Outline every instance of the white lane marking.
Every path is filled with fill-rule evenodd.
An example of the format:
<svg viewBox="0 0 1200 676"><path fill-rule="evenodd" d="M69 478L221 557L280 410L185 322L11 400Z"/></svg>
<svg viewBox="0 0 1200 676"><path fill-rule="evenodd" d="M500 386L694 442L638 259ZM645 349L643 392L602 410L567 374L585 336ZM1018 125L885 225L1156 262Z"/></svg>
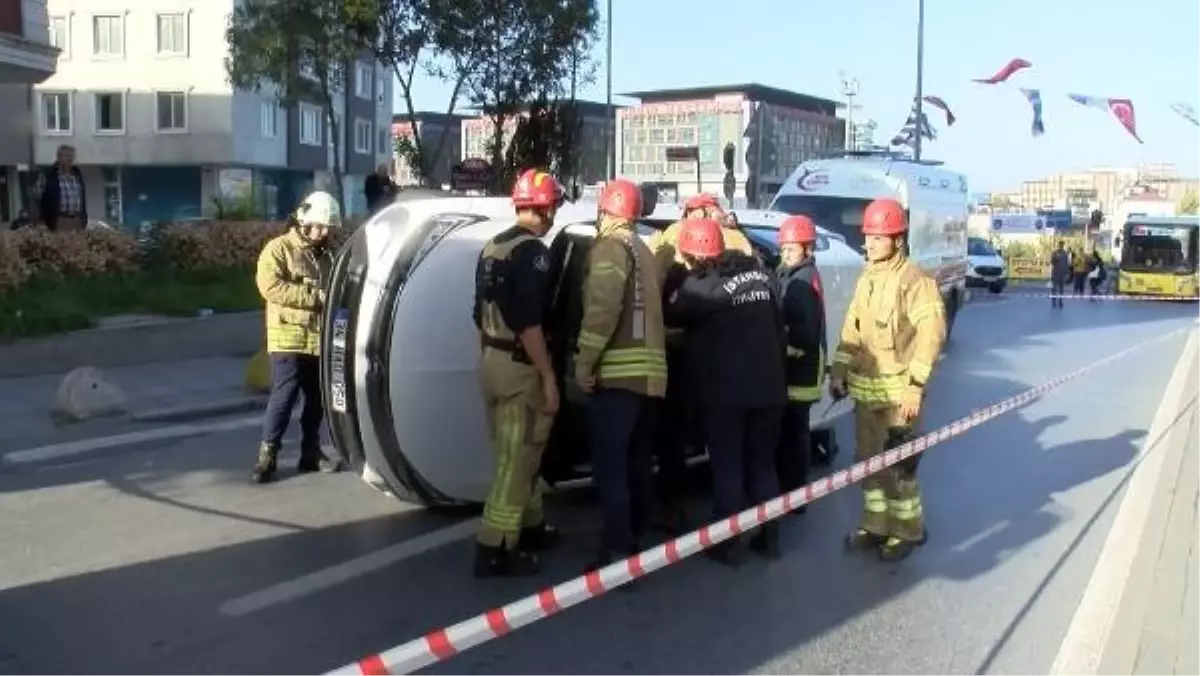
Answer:
<svg viewBox="0 0 1200 676"><path fill-rule="evenodd" d="M1114 521L1049 674L1097 674L1142 542L1167 453L1162 449L1149 448L1150 444L1171 442L1164 435L1169 434L1168 427L1178 415L1187 395L1184 384L1195 365L1198 344L1197 333L1194 329L1189 335L1139 453L1132 462L1137 463Z"/></svg>
<svg viewBox="0 0 1200 676"><path fill-rule="evenodd" d="M220 612L226 616L241 617L283 603L295 600L324 590L415 557L474 534L478 527L476 519L469 519L370 553L275 585L225 602L220 607Z"/></svg>
<svg viewBox="0 0 1200 676"><path fill-rule="evenodd" d="M261 424L262 415L251 416L214 422L181 424L102 437L89 438L0 454L0 460L15 464L40 462L75 456L97 451L143 443L167 440L220 432L226 432L255 427Z"/></svg>

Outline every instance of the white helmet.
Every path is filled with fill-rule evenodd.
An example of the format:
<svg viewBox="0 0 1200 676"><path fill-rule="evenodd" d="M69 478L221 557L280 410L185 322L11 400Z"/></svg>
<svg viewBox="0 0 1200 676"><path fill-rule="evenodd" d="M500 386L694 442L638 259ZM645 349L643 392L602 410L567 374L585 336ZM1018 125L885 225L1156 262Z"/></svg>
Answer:
<svg viewBox="0 0 1200 676"><path fill-rule="evenodd" d="M314 191L305 198L296 210L294 216L298 224L302 226L321 226L333 228L341 227L342 221L340 207L335 198L326 191Z"/></svg>

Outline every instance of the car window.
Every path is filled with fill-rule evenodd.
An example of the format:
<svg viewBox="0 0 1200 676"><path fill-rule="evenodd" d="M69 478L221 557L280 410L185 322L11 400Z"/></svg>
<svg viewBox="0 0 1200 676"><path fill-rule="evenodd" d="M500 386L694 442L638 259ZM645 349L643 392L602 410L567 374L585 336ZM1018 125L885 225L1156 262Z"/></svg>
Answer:
<svg viewBox="0 0 1200 676"><path fill-rule="evenodd" d="M750 238L769 243L772 248L777 248L777 227L764 225L752 224L743 224L742 229ZM818 232L814 250L819 251L829 250L830 245L830 238L824 233Z"/></svg>
<svg viewBox="0 0 1200 676"><path fill-rule="evenodd" d="M986 239L972 237L968 239L968 255L977 256L994 256L998 255L994 247Z"/></svg>
<svg viewBox="0 0 1200 676"><path fill-rule="evenodd" d="M819 226L831 232L839 234L847 245L856 250L861 250L865 242L861 229L862 225L863 212L870 200L843 197L814 195L784 194L777 197L770 207L772 211L780 211L793 215L807 215Z"/></svg>

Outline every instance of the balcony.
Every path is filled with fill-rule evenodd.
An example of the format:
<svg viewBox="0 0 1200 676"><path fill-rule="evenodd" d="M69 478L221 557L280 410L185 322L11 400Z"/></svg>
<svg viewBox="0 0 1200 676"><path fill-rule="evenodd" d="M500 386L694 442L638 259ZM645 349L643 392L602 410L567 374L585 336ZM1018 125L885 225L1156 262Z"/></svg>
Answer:
<svg viewBox="0 0 1200 676"><path fill-rule="evenodd" d="M48 17L46 0L0 0L0 84L37 84L49 78L55 71L59 50L49 45Z"/></svg>

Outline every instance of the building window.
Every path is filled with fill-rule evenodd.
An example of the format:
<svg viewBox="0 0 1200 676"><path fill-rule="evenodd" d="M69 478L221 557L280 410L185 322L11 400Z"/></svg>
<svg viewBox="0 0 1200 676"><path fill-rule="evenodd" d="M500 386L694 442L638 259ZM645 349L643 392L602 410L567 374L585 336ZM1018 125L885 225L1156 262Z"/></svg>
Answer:
<svg viewBox="0 0 1200 676"><path fill-rule="evenodd" d="M160 55L186 55L188 50L188 16L183 13L172 13L170 14L158 14L157 19L157 50Z"/></svg>
<svg viewBox="0 0 1200 676"><path fill-rule="evenodd" d="M70 39L68 18L64 16L53 16L49 18L49 38L50 44L60 50L60 58L67 58L69 55Z"/></svg>
<svg viewBox="0 0 1200 676"><path fill-rule="evenodd" d="M47 133L68 134L72 133L71 97L70 93L60 92L52 93L44 91L41 95L43 116L43 128Z"/></svg>
<svg viewBox="0 0 1200 676"><path fill-rule="evenodd" d="M393 150L389 143L390 137L390 132L386 129L380 129L378 133L378 146L377 153L382 154L390 154Z"/></svg>
<svg viewBox="0 0 1200 676"><path fill-rule="evenodd" d="M370 100L372 95L372 87L374 75L374 69L370 64L358 63L356 67L355 88L355 92L358 97L365 100Z"/></svg>
<svg viewBox="0 0 1200 676"><path fill-rule="evenodd" d="M278 106L273 102L263 101L260 106L260 128L262 136L266 138L276 138L278 134Z"/></svg>
<svg viewBox="0 0 1200 676"><path fill-rule="evenodd" d="M156 129L160 132L179 132L187 130L187 95L183 92L156 92Z"/></svg>
<svg viewBox="0 0 1200 676"><path fill-rule="evenodd" d="M120 134L125 132L125 94L120 92L102 92L94 94L94 129L97 134Z"/></svg>
<svg viewBox="0 0 1200 676"><path fill-rule="evenodd" d="M321 110L314 106L302 104L299 108L299 142L305 145L320 146L323 137L322 128Z"/></svg>
<svg viewBox="0 0 1200 676"><path fill-rule="evenodd" d="M102 57L118 57L124 54L123 16L93 16L93 54Z"/></svg>
<svg viewBox="0 0 1200 676"><path fill-rule="evenodd" d="M369 120L357 119L354 122L354 130L355 152L361 154L373 154L373 125Z"/></svg>

